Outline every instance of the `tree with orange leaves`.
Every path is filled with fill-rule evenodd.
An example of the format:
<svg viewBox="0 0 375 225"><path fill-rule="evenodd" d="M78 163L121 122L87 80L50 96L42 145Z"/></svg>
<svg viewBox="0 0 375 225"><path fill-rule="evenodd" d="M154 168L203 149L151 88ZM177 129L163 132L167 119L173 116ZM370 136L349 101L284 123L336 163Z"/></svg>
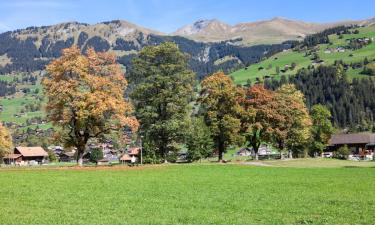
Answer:
<svg viewBox="0 0 375 225"><path fill-rule="evenodd" d="M284 115L279 114L278 109L285 106L280 105L278 101L274 92L266 89L261 85L255 85L246 90L246 98L242 102L243 107L245 112L251 112L252 116L250 121L246 123L242 123L242 131L246 139L249 144L253 149L255 153L255 159L258 160L258 152L260 145L264 142L273 142L276 135L281 133L280 124L286 123Z"/></svg>
<svg viewBox="0 0 375 225"><path fill-rule="evenodd" d="M92 49L88 49L87 55L83 55L77 47L75 46L63 50L61 57L51 62L46 68L48 73L47 77L43 81L44 89L48 100L46 109L47 113L47 118L55 125L61 127L60 136L65 145L76 147L78 152L77 157L77 164L82 165L83 157L86 147L87 142L92 138L98 138L114 130L118 130L126 126L136 130L138 126L137 120L131 116L132 108L130 104L124 100L123 94L127 84L120 66L115 60L115 56L107 53L97 53Z"/></svg>
<svg viewBox="0 0 375 225"><path fill-rule="evenodd" d="M228 145L238 142L241 122L240 117L242 110L238 100L241 98L241 94L234 84L230 77L221 72L212 75L204 79L201 83L201 93L199 101L200 101L206 124L207 124L210 129L214 142L219 154L218 159L221 161Z"/></svg>

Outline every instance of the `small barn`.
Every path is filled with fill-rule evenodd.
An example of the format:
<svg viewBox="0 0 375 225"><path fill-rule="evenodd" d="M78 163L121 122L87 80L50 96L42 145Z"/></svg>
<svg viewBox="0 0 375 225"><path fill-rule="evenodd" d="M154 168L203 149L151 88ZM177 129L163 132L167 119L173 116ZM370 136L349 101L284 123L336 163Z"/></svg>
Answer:
<svg viewBox="0 0 375 225"><path fill-rule="evenodd" d="M4 163L8 164L25 165L32 165L41 164L45 163L48 157L48 153L41 147L16 147L12 153L4 157Z"/></svg>

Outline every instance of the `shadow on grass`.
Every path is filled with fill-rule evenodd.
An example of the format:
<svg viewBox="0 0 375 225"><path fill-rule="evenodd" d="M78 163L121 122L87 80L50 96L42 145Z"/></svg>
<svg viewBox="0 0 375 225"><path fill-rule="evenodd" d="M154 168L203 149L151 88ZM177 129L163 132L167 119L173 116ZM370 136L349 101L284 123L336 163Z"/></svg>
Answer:
<svg viewBox="0 0 375 225"><path fill-rule="evenodd" d="M343 166L343 168L371 168L375 169L375 166L368 167L366 166Z"/></svg>

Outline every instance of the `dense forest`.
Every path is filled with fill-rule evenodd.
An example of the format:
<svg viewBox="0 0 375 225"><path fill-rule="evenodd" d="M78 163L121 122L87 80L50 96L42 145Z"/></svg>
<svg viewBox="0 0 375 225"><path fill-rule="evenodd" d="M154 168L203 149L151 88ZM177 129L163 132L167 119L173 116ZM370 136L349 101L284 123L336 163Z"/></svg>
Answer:
<svg viewBox="0 0 375 225"><path fill-rule="evenodd" d="M372 130L374 122L375 102L375 86L373 80L370 78L365 77L361 79L348 80L342 65L340 64L329 66L323 66L313 69L302 69L298 71L296 75L288 78L284 77L278 81L276 80L269 80L265 81L265 86L272 90L276 89L285 83L291 83L295 84L297 88L303 92L306 98L306 103L309 108L316 104L324 104L329 108L332 114L332 121L337 127L348 128L353 131L359 131Z"/></svg>
<svg viewBox="0 0 375 225"><path fill-rule="evenodd" d="M0 81L0 97L6 96L7 95L11 95L15 93L16 92L16 88L15 85L10 85L8 82L4 81Z"/></svg>

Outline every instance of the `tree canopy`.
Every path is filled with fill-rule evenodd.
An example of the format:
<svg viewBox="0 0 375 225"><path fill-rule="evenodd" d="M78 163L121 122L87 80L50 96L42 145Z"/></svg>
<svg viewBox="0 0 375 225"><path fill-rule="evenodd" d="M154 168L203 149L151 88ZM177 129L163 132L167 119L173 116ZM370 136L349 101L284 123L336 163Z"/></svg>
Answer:
<svg viewBox="0 0 375 225"><path fill-rule="evenodd" d="M311 149L312 153L321 153L324 149L328 142L333 132L333 127L331 123L331 113L325 106L317 104L319 105L314 105L311 111L312 126L311 131Z"/></svg>
<svg viewBox="0 0 375 225"><path fill-rule="evenodd" d="M176 151L176 145L182 141L188 129L189 107L188 107L193 95L193 87L194 73L188 69L187 60L187 56L181 52L176 44L172 43L164 43L157 46L150 46L144 47L136 58L134 58L129 80L131 84L134 88L131 93L131 98L134 104L137 118L140 122L140 132L144 137L143 141L147 147L146 152L156 156L166 161L168 153Z"/></svg>
<svg viewBox="0 0 375 225"><path fill-rule="evenodd" d="M107 53L97 53L92 49L87 49L87 55L83 55L77 47L74 46L63 50L61 57L53 61L46 67L48 75L43 81L44 89L48 100L46 109L47 113L47 118L55 125L60 127L60 136L65 145L77 147L78 152L77 157L77 161L81 166L83 156L87 143L90 138L97 138L112 131L128 126L135 130L139 126L135 118L131 117L132 110L132 106L124 100L123 94L127 84L122 71L120 65L116 63L114 55Z"/></svg>
<svg viewBox="0 0 375 225"><path fill-rule="evenodd" d="M242 109L238 101L242 93L234 84L230 77L221 72L219 72L205 78L201 83L201 92L199 101L201 105L205 121L210 130L215 146L218 151L218 157L219 161L222 160L223 154L229 145L235 143L239 140L239 134L241 123L240 116Z"/></svg>
<svg viewBox="0 0 375 225"><path fill-rule="evenodd" d="M10 133L2 124L0 121L0 156L1 158L5 156L6 154L10 153L13 147L11 134Z"/></svg>
<svg viewBox="0 0 375 225"><path fill-rule="evenodd" d="M276 141L281 151L285 147L295 153L293 154L299 154L305 147L310 137L310 133L311 121L309 113L307 108L305 102L304 96L301 91L297 90L293 84L285 84L279 88L276 92L276 97L280 107L277 110L284 118L283 122L279 124L279 133L276 134Z"/></svg>

